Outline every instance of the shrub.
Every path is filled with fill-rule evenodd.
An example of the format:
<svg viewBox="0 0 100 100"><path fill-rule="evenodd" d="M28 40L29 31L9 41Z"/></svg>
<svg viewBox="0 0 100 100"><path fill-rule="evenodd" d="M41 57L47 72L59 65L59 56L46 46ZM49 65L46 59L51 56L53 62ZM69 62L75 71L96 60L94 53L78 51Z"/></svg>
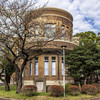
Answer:
<svg viewBox="0 0 100 100"><path fill-rule="evenodd" d="M58 85L53 85L49 86L48 90L51 94L49 95L57 97L63 95L64 91L64 88L62 86Z"/></svg>
<svg viewBox="0 0 100 100"><path fill-rule="evenodd" d="M69 86L73 86L70 84L65 84L65 91L67 94Z"/></svg>
<svg viewBox="0 0 100 100"><path fill-rule="evenodd" d="M33 85L26 85L22 87L21 92L25 95L30 96L35 95L36 91L37 91L37 87Z"/></svg>
<svg viewBox="0 0 100 100"><path fill-rule="evenodd" d="M76 95L80 93L80 88L78 86L74 85L70 86L69 85L68 92L74 96L75 95Z"/></svg>
<svg viewBox="0 0 100 100"><path fill-rule="evenodd" d="M99 93L100 91L100 83L94 83L93 85L97 87Z"/></svg>
<svg viewBox="0 0 100 100"><path fill-rule="evenodd" d="M99 90L95 87L97 86L91 85L87 84L89 85L83 85L82 88L82 93L84 93L90 95L96 95L96 94L98 91Z"/></svg>

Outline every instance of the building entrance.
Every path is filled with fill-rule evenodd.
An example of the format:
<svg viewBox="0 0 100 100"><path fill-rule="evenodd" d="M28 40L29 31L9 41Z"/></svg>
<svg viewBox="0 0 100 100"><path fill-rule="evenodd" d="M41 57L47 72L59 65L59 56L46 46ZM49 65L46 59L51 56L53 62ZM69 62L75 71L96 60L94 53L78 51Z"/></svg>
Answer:
<svg viewBox="0 0 100 100"><path fill-rule="evenodd" d="M36 78L35 77L34 82L37 87L37 91L40 92L46 92L46 79L44 78Z"/></svg>
<svg viewBox="0 0 100 100"><path fill-rule="evenodd" d="M43 90L43 82L36 82L37 90L38 92L42 92Z"/></svg>

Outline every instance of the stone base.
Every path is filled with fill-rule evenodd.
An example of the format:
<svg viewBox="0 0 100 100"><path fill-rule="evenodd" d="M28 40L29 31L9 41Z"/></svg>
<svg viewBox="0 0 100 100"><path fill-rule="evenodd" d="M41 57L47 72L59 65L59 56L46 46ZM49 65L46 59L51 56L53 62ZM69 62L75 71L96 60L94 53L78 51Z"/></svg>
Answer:
<svg viewBox="0 0 100 100"><path fill-rule="evenodd" d="M63 81L61 80L53 80L49 81L51 80L46 80L46 85L63 85ZM34 81L32 80L24 80L23 83L25 85L35 85ZM66 84L69 83L73 84L74 82L74 80L69 80L65 82Z"/></svg>
<svg viewBox="0 0 100 100"><path fill-rule="evenodd" d="M52 80L54 81L47 80L46 83L46 85L63 85L63 80ZM74 83L74 81L73 80L69 80L64 82L66 83L64 84L70 83Z"/></svg>
<svg viewBox="0 0 100 100"><path fill-rule="evenodd" d="M25 80L23 81L23 85L36 85L36 82L44 82L43 85L43 90L41 92L46 92L48 87L48 86L53 85L63 85L63 80L50 80L42 81L42 78L41 80L39 79L34 80L36 81L30 80ZM67 84L68 83L74 83L74 80L67 80L65 83ZM39 88L38 86L37 88ZM37 91L39 92L41 91Z"/></svg>
<svg viewBox="0 0 100 100"><path fill-rule="evenodd" d="M35 85L33 81L34 80L24 80L23 83L23 85Z"/></svg>

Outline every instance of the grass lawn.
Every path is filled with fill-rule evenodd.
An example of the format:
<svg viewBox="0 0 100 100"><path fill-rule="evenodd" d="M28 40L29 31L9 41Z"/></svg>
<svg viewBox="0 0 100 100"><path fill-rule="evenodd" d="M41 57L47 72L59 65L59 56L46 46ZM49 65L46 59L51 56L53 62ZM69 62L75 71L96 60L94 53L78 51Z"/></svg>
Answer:
<svg viewBox="0 0 100 100"><path fill-rule="evenodd" d="M96 96L85 95L81 94L77 96L73 96L66 94L66 95L65 99L64 97L51 97L50 98L49 93L37 93L36 96L29 97L21 94L16 94L16 87L12 85L10 86L11 90L11 91L6 92L4 89L4 86L1 86L0 89L0 97L11 98L17 99L20 100L90 100L90 98L93 98L100 97L100 93Z"/></svg>

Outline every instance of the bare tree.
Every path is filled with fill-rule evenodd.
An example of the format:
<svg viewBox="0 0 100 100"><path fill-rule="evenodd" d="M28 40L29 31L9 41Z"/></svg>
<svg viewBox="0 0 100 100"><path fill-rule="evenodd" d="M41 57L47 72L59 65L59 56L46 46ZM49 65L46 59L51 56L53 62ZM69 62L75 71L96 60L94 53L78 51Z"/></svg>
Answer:
<svg viewBox="0 0 100 100"><path fill-rule="evenodd" d="M55 34L46 34L45 39L44 37L45 33L44 35L46 29L44 28L48 28L50 27L45 27L45 23L42 21L38 21L37 19L41 16L44 11L44 6L45 8L46 4L43 5L41 9L37 9L38 7L36 6L37 2L33 2L33 0L28 2L24 2L24 0L15 0L9 1L11 0L5 0L5 2L2 2L2 0L0 2L0 32L1 36L0 41L2 45L3 43L4 48L9 51L12 56L11 57L6 55L7 60L15 67L16 71L16 93L19 93L22 86L22 74L24 70L24 68L28 61L32 59L34 57L41 54L43 52L41 48L49 42L53 40L54 40L57 35L54 33L58 33L56 32L53 33ZM38 35L36 32L36 31L38 27L39 31Z"/></svg>
<svg viewBox="0 0 100 100"><path fill-rule="evenodd" d="M0 42L0 48L1 46L0 51L0 79L3 83L4 81L5 87L6 92L7 91L11 90L10 89L9 85L11 76L14 71L14 67L13 66L10 62L8 58L12 57L11 56L11 54L5 47L5 45ZM1 40L3 38L1 37L0 37Z"/></svg>

